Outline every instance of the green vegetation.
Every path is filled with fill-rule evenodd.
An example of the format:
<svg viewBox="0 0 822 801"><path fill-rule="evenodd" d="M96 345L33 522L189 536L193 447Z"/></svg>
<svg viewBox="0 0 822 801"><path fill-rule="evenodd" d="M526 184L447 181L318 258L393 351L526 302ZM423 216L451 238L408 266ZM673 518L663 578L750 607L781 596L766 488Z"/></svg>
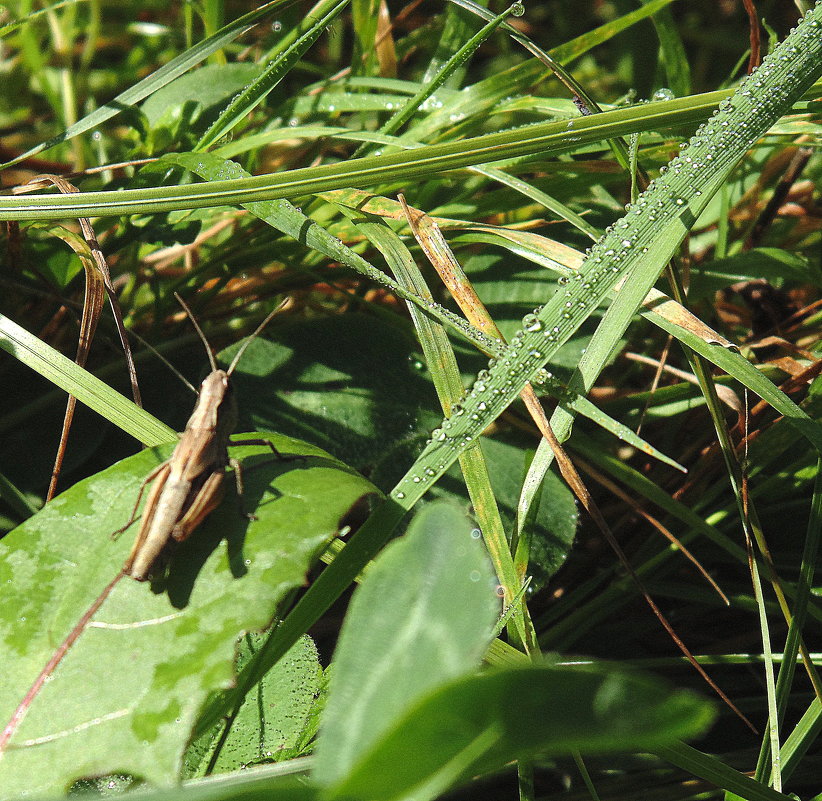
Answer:
<svg viewBox="0 0 822 801"><path fill-rule="evenodd" d="M0 17L4 90L0 91L3 385L0 468L0 625L6 654L0 698L0 783L3 798L145 790L147 798L420 799L448 798L801 798L818 795L822 690L813 645L822 618L815 575L822 499L819 355L822 9L762 3L750 19L720 5L653 0L483 8L468 0L403 8L374 0L158 5L82 1L8 6ZM224 365L267 312L282 303L270 326L243 354L234 377L243 440L262 437L296 459L278 461L264 445L230 448L243 467L240 499L227 479L226 500L142 582L116 579L137 526L114 538L194 406L182 379L201 380L209 362L174 293L190 305ZM47 493L64 414L64 444Z"/></svg>

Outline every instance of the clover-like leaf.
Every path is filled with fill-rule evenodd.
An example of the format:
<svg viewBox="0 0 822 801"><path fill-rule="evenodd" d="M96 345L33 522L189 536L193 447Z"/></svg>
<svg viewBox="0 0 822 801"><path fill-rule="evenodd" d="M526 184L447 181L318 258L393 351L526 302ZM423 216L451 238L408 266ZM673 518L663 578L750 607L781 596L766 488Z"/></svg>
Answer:
<svg viewBox="0 0 822 801"><path fill-rule="evenodd" d="M264 434L282 453L305 458L279 461L263 446L242 446L230 450L243 463L245 491L240 503L257 516L252 522L242 515L229 485L224 502L172 555L166 574L148 584L122 578L31 703L0 759L0 780L6 796L63 792L80 776L128 773L160 786L178 781L182 757L201 706L209 693L232 684L236 641L240 632L267 627L284 596L304 582L307 570L338 529L349 508L374 489L370 483L316 447L283 436ZM142 479L170 453L171 445L142 452L72 487L0 542L0 578L4 594L0 622L4 653L4 676L0 696L3 724L8 720L48 659L101 591L118 573L130 548L131 530L114 540L108 535L127 521Z"/></svg>

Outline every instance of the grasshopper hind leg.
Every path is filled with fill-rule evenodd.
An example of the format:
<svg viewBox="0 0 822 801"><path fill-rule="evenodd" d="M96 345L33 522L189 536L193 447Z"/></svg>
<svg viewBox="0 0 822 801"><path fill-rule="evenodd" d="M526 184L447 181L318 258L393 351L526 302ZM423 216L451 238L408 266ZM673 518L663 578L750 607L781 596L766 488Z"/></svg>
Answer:
<svg viewBox="0 0 822 801"><path fill-rule="evenodd" d="M169 468L168 462L163 462L154 469L142 482L139 490L138 495L128 520L125 524L111 533L111 538L115 539L132 525L138 517L137 512L144 493L147 486L158 477L161 472Z"/></svg>

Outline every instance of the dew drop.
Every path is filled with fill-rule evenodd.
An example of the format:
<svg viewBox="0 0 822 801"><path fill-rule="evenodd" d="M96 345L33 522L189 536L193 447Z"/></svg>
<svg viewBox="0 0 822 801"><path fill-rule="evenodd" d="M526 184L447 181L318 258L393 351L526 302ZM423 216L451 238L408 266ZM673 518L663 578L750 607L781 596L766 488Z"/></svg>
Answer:
<svg viewBox="0 0 822 801"><path fill-rule="evenodd" d="M676 97L674 93L671 89L665 87L661 87L653 93L652 100L657 102L662 101L668 101L672 100Z"/></svg>
<svg viewBox="0 0 822 801"><path fill-rule="evenodd" d="M522 318L522 324L524 329L529 332L537 332L542 330L543 324L541 320L534 314L529 314Z"/></svg>

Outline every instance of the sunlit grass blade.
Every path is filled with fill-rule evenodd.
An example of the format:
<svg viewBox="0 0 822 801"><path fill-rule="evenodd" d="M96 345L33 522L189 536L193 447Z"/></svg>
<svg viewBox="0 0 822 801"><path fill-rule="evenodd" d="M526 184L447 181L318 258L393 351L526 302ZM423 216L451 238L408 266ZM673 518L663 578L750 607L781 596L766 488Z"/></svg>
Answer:
<svg viewBox="0 0 822 801"><path fill-rule="evenodd" d="M574 274L567 264L578 264L580 259L577 251L541 236L498 226L475 226L461 221L426 216L433 226L443 229L477 228L483 231L493 232L494 242L513 252L522 254L540 264L562 272L566 277ZM584 396L571 392L558 381L545 375L541 375L540 390L549 392L561 405L592 420L621 440L654 458L684 472L685 468L640 437L631 429L608 415ZM355 190L323 193L322 197L335 204L343 203L347 207L393 219L403 219L402 203ZM488 315L482 313L482 302L475 296L461 307L477 331L489 332L497 329ZM452 255L449 270L455 273L452 279L444 277L445 283L455 291L461 286L466 286L467 278ZM491 341L497 344L496 349L484 351L490 356L499 355L504 347L498 330ZM444 244L440 248L445 256L445 248L450 254L450 249ZM431 254L436 259L436 247Z"/></svg>
<svg viewBox="0 0 822 801"><path fill-rule="evenodd" d="M50 381L75 397L81 402L149 447L174 440L177 434L141 408L52 348L5 316L0 315L0 347Z"/></svg>
<svg viewBox="0 0 822 801"><path fill-rule="evenodd" d="M250 85L232 100L228 106L201 137L194 150L206 150L231 131L260 103L264 100L347 5L350 0L321 0L303 19L301 25L305 30L294 43L282 52L273 62L266 66L261 75Z"/></svg>
<svg viewBox="0 0 822 801"><path fill-rule="evenodd" d="M35 199L0 197L0 220L23 219L55 219L79 216L107 216L136 213L147 214L186 208L199 208L295 197L336 189L371 186L394 181L404 183L452 170L523 156L548 155L574 149L587 142L593 142L657 128L700 123L730 92L722 91L689 98L617 109L590 116L574 118L569 128L568 121L540 123L463 140L419 147L407 151L239 179L215 181L208 184L158 187L81 193L71 196L46 195Z"/></svg>

